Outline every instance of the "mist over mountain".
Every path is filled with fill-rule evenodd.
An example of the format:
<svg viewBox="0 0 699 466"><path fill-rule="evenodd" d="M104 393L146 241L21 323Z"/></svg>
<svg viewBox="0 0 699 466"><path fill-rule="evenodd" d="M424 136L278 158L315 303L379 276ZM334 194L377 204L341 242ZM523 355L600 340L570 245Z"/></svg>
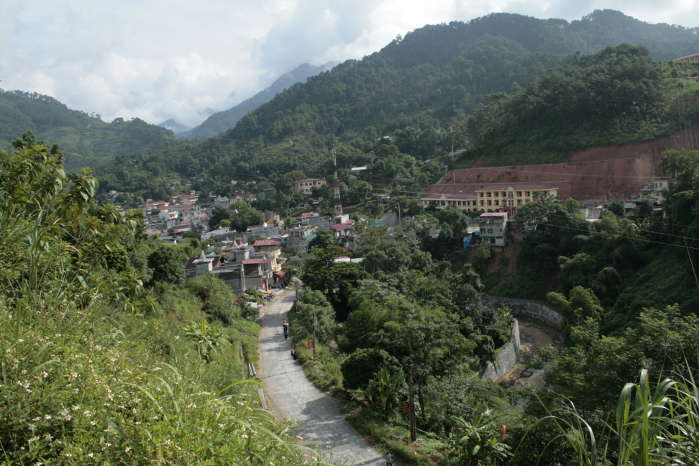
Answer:
<svg viewBox="0 0 699 466"><path fill-rule="evenodd" d="M158 126L162 127L171 131L176 134L178 134L192 129L192 128L181 123L173 118L171 118L158 124Z"/></svg>
<svg viewBox="0 0 699 466"><path fill-rule="evenodd" d="M279 77L268 87L249 98L227 110L214 113L198 126L188 131L174 131L180 136L188 138L202 138L216 135L234 127L241 118L273 99L276 95L297 83L303 83L310 77L332 68L332 63L316 66L305 63Z"/></svg>

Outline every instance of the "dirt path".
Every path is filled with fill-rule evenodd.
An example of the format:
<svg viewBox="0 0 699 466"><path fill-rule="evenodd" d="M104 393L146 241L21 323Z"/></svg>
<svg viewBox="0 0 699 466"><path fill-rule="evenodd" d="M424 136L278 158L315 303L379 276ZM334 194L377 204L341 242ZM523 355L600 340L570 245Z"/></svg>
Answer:
<svg viewBox="0 0 699 466"><path fill-rule="evenodd" d="M264 385L264 392L270 409L280 418L290 420L298 423L294 433L306 444L319 450L323 460L335 465L384 465L383 455L374 449L344 420L337 403L333 398L314 387L306 377L301 366L291 356L291 340L284 339L281 325L293 303L295 298L294 290L283 290L273 299L264 312L258 348L259 354L259 367L258 374Z"/></svg>

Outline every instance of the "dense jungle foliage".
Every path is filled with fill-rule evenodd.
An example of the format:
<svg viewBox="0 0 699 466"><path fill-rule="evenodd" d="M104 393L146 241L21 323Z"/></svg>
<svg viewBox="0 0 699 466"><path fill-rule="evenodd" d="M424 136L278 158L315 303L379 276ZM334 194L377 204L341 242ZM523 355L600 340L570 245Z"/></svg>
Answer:
<svg viewBox="0 0 699 466"><path fill-rule="evenodd" d="M607 46L629 43L646 47L651 58L664 61L699 49L699 42L693 30L674 26L646 24L611 10L595 12L579 21L541 20L510 14L494 14L465 23L459 22L423 27L395 40L380 51L359 60L350 60L287 90L240 121L234 129L200 143L186 143L159 152L120 158L103 172L103 188L151 196L165 192L185 180L201 191L225 193L235 189L230 180L276 181L291 170L302 170L306 176L327 176L333 172L329 148L337 147L339 168L368 164L375 188L415 191L424 185L406 178L424 173L425 184L441 174L452 150L460 151L471 147L469 121L488 95L518 89L557 66L564 66L552 76L565 75L564 56L594 53ZM650 70L643 82L650 99L660 92L657 71ZM377 141L388 134L393 149L386 155L377 151ZM640 56L633 60L642 73L656 66ZM581 66L593 66L598 58L579 57L567 60ZM626 140L650 137L650 129L644 131L626 134ZM623 47L605 54L620 57L638 49ZM595 139L613 141L619 135L605 133ZM586 79L584 72L575 80ZM607 95L616 88L604 89ZM642 111L649 110L644 101ZM584 82L583 87L595 84Z"/></svg>
<svg viewBox="0 0 699 466"><path fill-rule="evenodd" d="M73 171L83 167L95 167L119 155L136 154L145 154L157 148L161 149L174 141L174 136L170 131L137 119L125 120L119 117L110 123L106 123L100 119L99 115L91 115L78 111L72 110L52 97L38 94L18 91L4 91L0 89L0 148L9 148L11 141L28 131L32 132L50 145L59 145L64 152L66 169Z"/></svg>
<svg viewBox="0 0 699 466"><path fill-rule="evenodd" d="M196 253L196 244L173 248L148 242L143 236L140 215L127 213L124 217L112 206L95 204L96 179L87 172L66 176L58 148L49 149L28 134L15 142L11 152L0 151L0 463L11 464L302 464L307 462L279 424L260 406L256 385L246 379L246 355L254 362L259 325L243 317L245 313L227 286L211 276L184 282L184 258Z"/></svg>

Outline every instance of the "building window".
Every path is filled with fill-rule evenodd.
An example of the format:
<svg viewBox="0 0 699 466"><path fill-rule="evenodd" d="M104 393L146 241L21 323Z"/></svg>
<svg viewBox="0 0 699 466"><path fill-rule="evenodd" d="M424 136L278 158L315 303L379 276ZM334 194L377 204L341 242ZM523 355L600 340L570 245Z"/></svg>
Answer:
<svg viewBox="0 0 699 466"><path fill-rule="evenodd" d="M507 193L507 197L509 198L513 198L514 193L512 191L508 191Z"/></svg>
<svg viewBox="0 0 699 466"><path fill-rule="evenodd" d="M487 197L491 197L492 196L492 192L488 192L486 193Z"/></svg>
<svg viewBox="0 0 699 466"><path fill-rule="evenodd" d="M522 196L522 191L517 191L517 196L520 197Z"/></svg>
<svg viewBox="0 0 699 466"><path fill-rule="evenodd" d="M488 206L491 206L492 205L492 201L490 200L488 200L487 203Z"/></svg>

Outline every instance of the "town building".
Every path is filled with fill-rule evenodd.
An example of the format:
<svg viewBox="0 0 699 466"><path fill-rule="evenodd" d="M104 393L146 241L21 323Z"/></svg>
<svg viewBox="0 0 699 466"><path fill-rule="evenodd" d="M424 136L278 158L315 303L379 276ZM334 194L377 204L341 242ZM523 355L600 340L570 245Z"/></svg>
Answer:
<svg viewBox="0 0 699 466"><path fill-rule="evenodd" d="M273 272L277 272L281 270L281 265L279 262L279 258L282 252L282 243L279 241L267 239L265 240L257 240L253 243L253 247L256 252L262 253L271 259L271 267Z"/></svg>
<svg viewBox="0 0 699 466"><path fill-rule="evenodd" d="M420 205L424 207L433 207L442 209L450 207L471 212L476 211L494 212L501 211L507 211L514 213L516 209L534 200L539 196L546 195L557 197L559 189L556 185L545 183L540 184L522 183L465 183L467 184L439 185L433 185L420 197Z"/></svg>
<svg viewBox="0 0 699 466"><path fill-rule="evenodd" d="M699 63L699 53L689 55L673 59L672 61L674 62L695 63Z"/></svg>
<svg viewBox="0 0 699 466"><path fill-rule="evenodd" d="M643 197L650 197L654 199L659 203L663 203L666 199L666 194L669 189L669 179L665 178L655 178L640 190L640 195Z"/></svg>
<svg viewBox="0 0 699 466"><path fill-rule="evenodd" d="M249 240L253 240L257 238L262 239L266 239L275 236L279 236L279 228L271 224L263 223L262 225L252 226L248 227L246 233Z"/></svg>
<svg viewBox="0 0 699 466"><path fill-rule="evenodd" d="M321 187L326 184L324 180L319 178L308 178L297 181L294 186L295 192L301 193L305 195L309 195L312 194L312 189Z"/></svg>
<svg viewBox="0 0 699 466"><path fill-rule="evenodd" d="M468 211L473 211L477 210L476 197L474 193L433 193L425 192L420 200L420 205L424 207L433 207L439 209L450 207Z"/></svg>
<svg viewBox="0 0 699 466"><path fill-rule="evenodd" d="M506 239L508 215L507 212L486 212L480 215L479 220L481 244L492 246L506 246Z"/></svg>
<svg viewBox="0 0 699 466"><path fill-rule="evenodd" d="M311 225L305 225L297 227L288 230L288 235L286 239L286 246L294 250L299 255L307 254L308 248L308 244L315 236L319 228Z"/></svg>

